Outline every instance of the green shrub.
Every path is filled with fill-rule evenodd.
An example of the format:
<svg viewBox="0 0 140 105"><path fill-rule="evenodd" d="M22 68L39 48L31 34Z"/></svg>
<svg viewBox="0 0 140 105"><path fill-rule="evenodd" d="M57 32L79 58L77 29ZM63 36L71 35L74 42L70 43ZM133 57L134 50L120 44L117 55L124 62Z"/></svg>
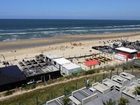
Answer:
<svg viewBox="0 0 140 105"><path fill-rule="evenodd" d="M7 91L6 91L4 95L7 96L13 94L15 92L13 90L9 90Z"/></svg>

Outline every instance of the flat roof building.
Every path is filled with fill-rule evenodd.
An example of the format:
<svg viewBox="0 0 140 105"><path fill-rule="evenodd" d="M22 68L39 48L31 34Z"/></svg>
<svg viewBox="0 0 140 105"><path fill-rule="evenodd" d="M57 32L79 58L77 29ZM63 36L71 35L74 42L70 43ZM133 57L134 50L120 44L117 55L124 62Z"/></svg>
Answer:
<svg viewBox="0 0 140 105"><path fill-rule="evenodd" d="M118 47L120 48L116 48L116 49L117 54L115 54L114 58L119 60L126 61L127 61L137 58L137 50L124 47Z"/></svg>
<svg viewBox="0 0 140 105"><path fill-rule="evenodd" d="M46 61L48 61L48 63L52 64L53 63L53 59L63 58L61 57L63 56L56 55L49 54L45 55Z"/></svg>
<svg viewBox="0 0 140 105"><path fill-rule="evenodd" d="M110 89L110 90L117 89L115 90L121 91L123 88L124 87L120 84L110 79L107 78L103 80L102 83L103 84L111 88Z"/></svg>
<svg viewBox="0 0 140 105"><path fill-rule="evenodd" d="M47 60L46 62L46 59L44 55L39 55L34 59L35 58L28 60L24 60L20 62L19 61L19 65L21 69L24 73L27 79L28 83L32 83L38 81L46 81L50 79L54 79L60 77L61 75L59 68L58 68L52 64L50 62L49 64Z"/></svg>
<svg viewBox="0 0 140 105"><path fill-rule="evenodd" d="M125 72L121 72L123 73L120 73L120 75L118 75L130 81L133 81L135 78L135 76L131 74Z"/></svg>
<svg viewBox="0 0 140 105"><path fill-rule="evenodd" d="M98 82L93 84L92 87L87 88L85 87L78 90L71 92L73 93L69 96L69 100L70 99L72 103L69 105L103 105L103 102L109 101L111 98L114 102L115 100L117 105L118 104L118 100L122 97L126 98L127 99L128 99L130 105L140 105L140 96L137 95L137 96L133 94L134 91L136 86L140 86L140 81L139 79L135 79L134 81L129 83L128 85L124 85L124 86L117 82L107 78L102 81L102 83L100 83ZM63 103L60 104L60 100L59 102L58 99L54 99L48 102L51 102L48 104L44 104L47 105L63 105ZM121 78L121 80L126 79L122 77L116 77L115 75L115 79L117 78ZM120 90L119 92L117 87L120 87L121 91Z"/></svg>
<svg viewBox="0 0 140 105"><path fill-rule="evenodd" d="M140 83L136 82L132 82L131 84L124 89L122 93L125 95L135 99L139 101L140 103L140 96L134 94L135 88L138 86L140 86Z"/></svg>
<svg viewBox="0 0 140 105"><path fill-rule="evenodd" d="M92 86L92 87L101 93L103 93L104 94L109 92L110 91L110 87L105 85L98 82L96 84L95 82Z"/></svg>
<svg viewBox="0 0 140 105"><path fill-rule="evenodd" d="M14 65L12 66L4 67L0 68L0 91L11 89L21 85L21 84L25 83L26 79L25 75L24 74L18 67L19 66Z"/></svg>
<svg viewBox="0 0 140 105"><path fill-rule="evenodd" d="M45 103L44 105L63 105L63 97L65 96L61 96L57 98L56 98Z"/></svg>
<svg viewBox="0 0 140 105"><path fill-rule="evenodd" d="M75 103L76 105L84 105L90 101L96 98L97 98L97 93L96 93L89 88L86 88L86 87L83 88L72 92L72 97L70 97L72 99L74 98L74 101L76 99L76 102L78 102L79 101L80 103L77 104ZM79 100L77 101L77 100Z"/></svg>
<svg viewBox="0 0 140 105"><path fill-rule="evenodd" d="M72 62L64 58L59 58L57 59L53 59L53 61L60 65L62 65L67 64Z"/></svg>
<svg viewBox="0 0 140 105"><path fill-rule="evenodd" d="M58 59L53 59L52 61L54 66L55 66L60 70L62 75L70 75L74 73L77 73L82 71L82 69L79 65L75 64L68 60L64 58L56 58Z"/></svg>
<svg viewBox="0 0 140 105"><path fill-rule="evenodd" d="M116 48L116 50L128 53L137 53L137 50L124 47L118 47L120 48Z"/></svg>
<svg viewBox="0 0 140 105"><path fill-rule="evenodd" d="M116 75L115 75L113 76L112 76L111 80L112 80L122 85L123 86L128 84L130 82L128 80L120 76Z"/></svg>
<svg viewBox="0 0 140 105"><path fill-rule="evenodd" d="M49 59L53 59L62 58L62 56L58 55L48 54L44 56Z"/></svg>
<svg viewBox="0 0 140 105"><path fill-rule="evenodd" d="M82 68L80 66L73 63L70 63L62 65L63 70L62 68L61 73L66 75L70 75L74 73L77 73L82 71Z"/></svg>

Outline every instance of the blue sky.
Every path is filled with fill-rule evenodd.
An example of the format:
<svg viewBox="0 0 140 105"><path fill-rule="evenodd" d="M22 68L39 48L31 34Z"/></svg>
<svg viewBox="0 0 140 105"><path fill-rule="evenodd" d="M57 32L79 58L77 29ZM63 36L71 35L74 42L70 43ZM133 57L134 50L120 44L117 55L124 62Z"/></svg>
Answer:
<svg viewBox="0 0 140 105"><path fill-rule="evenodd" d="M135 19L140 20L140 0L0 0L0 18L17 18L21 19L21 18L25 19L29 18L38 19L128 19L133 20Z"/></svg>

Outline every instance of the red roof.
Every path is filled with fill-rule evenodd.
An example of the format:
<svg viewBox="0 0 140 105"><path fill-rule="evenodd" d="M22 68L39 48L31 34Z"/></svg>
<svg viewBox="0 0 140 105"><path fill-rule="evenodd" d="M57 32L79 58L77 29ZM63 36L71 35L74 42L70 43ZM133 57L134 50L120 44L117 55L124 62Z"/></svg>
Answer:
<svg viewBox="0 0 140 105"><path fill-rule="evenodd" d="M91 60L85 61L85 65L89 67L92 66L98 65L99 64L98 60L92 59L94 60Z"/></svg>

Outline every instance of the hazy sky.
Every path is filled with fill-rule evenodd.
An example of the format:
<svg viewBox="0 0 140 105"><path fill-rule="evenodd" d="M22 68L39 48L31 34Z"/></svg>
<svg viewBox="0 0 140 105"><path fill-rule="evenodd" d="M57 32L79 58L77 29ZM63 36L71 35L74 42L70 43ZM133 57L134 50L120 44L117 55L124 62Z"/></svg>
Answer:
<svg viewBox="0 0 140 105"><path fill-rule="evenodd" d="M0 18L37 18L42 19L40 18L47 19L133 19L131 20L136 19L140 20L140 0L0 0Z"/></svg>

